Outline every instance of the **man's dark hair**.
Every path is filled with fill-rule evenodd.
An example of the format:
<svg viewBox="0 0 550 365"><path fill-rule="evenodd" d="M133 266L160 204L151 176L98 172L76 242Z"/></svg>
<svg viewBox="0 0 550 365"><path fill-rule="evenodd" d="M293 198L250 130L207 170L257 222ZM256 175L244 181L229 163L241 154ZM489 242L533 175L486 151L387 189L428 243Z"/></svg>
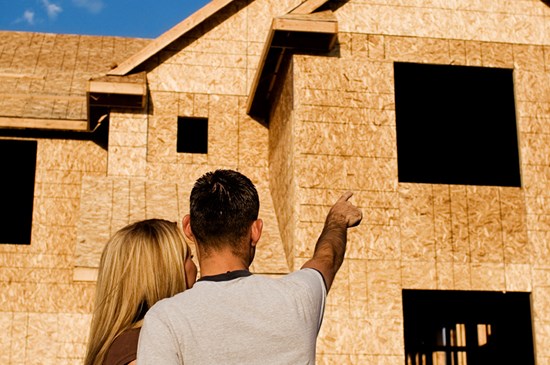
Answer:
<svg viewBox="0 0 550 365"><path fill-rule="evenodd" d="M253 221L258 218L259 206L259 198L256 188L249 178L236 171L219 169L215 171L206 173L195 182L190 198L190 222L193 233L198 242L203 244L205 248L220 248L221 241L228 241L236 246L240 243L240 239L246 235Z"/></svg>

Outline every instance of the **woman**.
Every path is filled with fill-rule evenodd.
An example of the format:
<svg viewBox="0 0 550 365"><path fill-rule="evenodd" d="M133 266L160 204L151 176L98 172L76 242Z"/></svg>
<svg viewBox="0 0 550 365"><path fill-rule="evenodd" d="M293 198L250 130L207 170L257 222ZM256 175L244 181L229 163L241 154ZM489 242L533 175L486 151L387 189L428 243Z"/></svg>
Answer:
<svg viewBox="0 0 550 365"><path fill-rule="evenodd" d="M118 365L135 364L138 338L143 318L147 310L158 301L176 294L192 287L196 279L197 269L192 260L189 247L185 242L183 235L176 223L160 219L151 219L134 223L123 228L114 234L105 246L100 261L95 303L86 357L84 365Z"/></svg>

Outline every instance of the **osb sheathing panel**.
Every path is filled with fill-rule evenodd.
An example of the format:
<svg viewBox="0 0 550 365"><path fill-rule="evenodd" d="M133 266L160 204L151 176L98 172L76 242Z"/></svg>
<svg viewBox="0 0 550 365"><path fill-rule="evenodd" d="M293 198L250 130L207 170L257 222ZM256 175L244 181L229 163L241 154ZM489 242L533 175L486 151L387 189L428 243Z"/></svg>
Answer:
<svg viewBox="0 0 550 365"><path fill-rule="evenodd" d="M147 115L136 113L127 113L114 111L110 113L109 133L115 134L113 139L109 138L109 143L108 174L111 176L129 176L144 177L146 173L147 137Z"/></svg>
<svg viewBox="0 0 550 365"><path fill-rule="evenodd" d="M0 321L6 335L2 336L1 344L0 361L4 364L38 363L43 364L76 364L81 363L87 340L87 331L81 330L89 327L90 315L84 314L73 314L1 312Z"/></svg>
<svg viewBox="0 0 550 365"><path fill-rule="evenodd" d="M141 180L135 178L128 180L120 178L91 178L85 179L82 190L81 218L78 233L78 242L75 262L77 267L86 267L97 268L103 247L111 235L124 226L135 221L150 218L161 218L176 221L178 216L178 192L176 184Z"/></svg>
<svg viewBox="0 0 550 365"><path fill-rule="evenodd" d="M280 86L278 100L275 104L269 127L269 161L270 173L269 177L270 189L278 219L278 226L289 265L292 269L294 264L295 249L300 246L296 240L295 234L298 220L297 211L295 207L296 191L294 165L294 124L292 120L293 98L293 74L292 70L287 70L284 79L284 84Z"/></svg>
<svg viewBox="0 0 550 365"><path fill-rule="evenodd" d="M269 160L268 158L269 152L269 129L246 115L239 114L238 148L239 164L245 166L254 166L267 169ZM239 97L239 110L241 111L246 109L247 101L247 97Z"/></svg>
<svg viewBox="0 0 550 365"><path fill-rule="evenodd" d="M388 35L404 35L418 37L430 37L446 39L466 39L496 42L503 42L527 44L546 44L550 41L546 24L550 11L542 1L532 0L505 1L473 0L436 2L429 0L420 0L408 2L404 5L403 1L395 0L382 2L375 0L351 1L338 9L336 14L341 32L381 34Z"/></svg>
<svg viewBox="0 0 550 365"><path fill-rule="evenodd" d="M486 42L345 34L339 33L341 58L301 56L293 56L293 97L286 128L295 132L292 138L286 137L288 156L293 160L286 165L294 168L297 200L291 208L299 212L294 247L296 269L311 255L329 207L345 189L356 192L351 199L364 210L363 224L349 231L347 258L336 279L327 303L326 317L319 341L319 359L342 358L345 363L361 356L375 356L402 362L403 345L401 298L401 288L461 290L524 291L533 293L535 328L537 349L548 346L548 283L544 281L550 253L548 165L547 141L549 108L547 100L549 80L542 47L533 45L495 44ZM398 183L393 84L393 61L485 66L514 68L523 188ZM388 319L382 332L389 336L370 343L372 336L368 329L380 317ZM536 351L539 362L549 360L545 351ZM393 321L393 334L387 332L389 321Z"/></svg>

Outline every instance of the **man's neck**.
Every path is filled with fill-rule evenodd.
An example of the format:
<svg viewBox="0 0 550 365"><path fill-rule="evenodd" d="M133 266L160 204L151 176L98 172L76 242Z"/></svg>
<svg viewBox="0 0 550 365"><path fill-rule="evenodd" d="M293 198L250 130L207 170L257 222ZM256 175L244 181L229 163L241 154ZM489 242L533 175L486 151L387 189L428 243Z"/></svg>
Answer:
<svg viewBox="0 0 550 365"><path fill-rule="evenodd" d="M236 256L230 252L217 252L213 253L209 253L209 255L201 259L199 263L200 265L201 277L207 276L211 276L226 273L231 271L242 270L247 270L250 268L248 266L242 258Z"/></svg>

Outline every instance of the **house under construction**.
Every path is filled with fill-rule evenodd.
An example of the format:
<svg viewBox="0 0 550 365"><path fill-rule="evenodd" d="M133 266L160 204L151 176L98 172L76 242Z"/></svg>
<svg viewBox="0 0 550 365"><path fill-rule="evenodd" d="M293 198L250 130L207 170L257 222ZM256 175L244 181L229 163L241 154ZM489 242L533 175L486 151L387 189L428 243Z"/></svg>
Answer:
<svg viewBox="0 0 550 365"><path fill-rule="evenodd" d="M346 258L329 294L317 347L318 364L429 365L550 364L550 6L541 0L214 0L154 40L146 39L15 32L0 32L0 215L0 364L81 364L85 353L100 253L111 234L129 223L146 218L180 220L188 211L189 194L196 178L216 168L235 168L251 178L259 192L264 230L251 271L257 274L279 276L299 268L311 255L329 208L344 191L354 191L352 201L363 209L363 223L349 231Z"/></svg>

